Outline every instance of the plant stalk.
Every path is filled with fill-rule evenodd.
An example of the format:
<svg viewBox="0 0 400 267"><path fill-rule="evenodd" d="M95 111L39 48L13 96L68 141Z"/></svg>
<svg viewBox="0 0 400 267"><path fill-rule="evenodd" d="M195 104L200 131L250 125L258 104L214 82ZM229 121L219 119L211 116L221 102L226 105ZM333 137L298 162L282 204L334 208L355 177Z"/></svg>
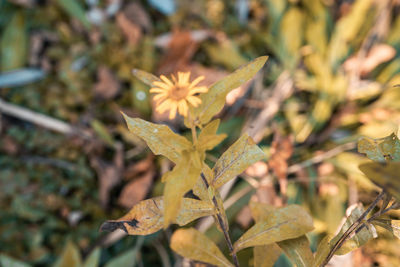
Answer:
<svg viewBox="0 0 400 267"><path fill-rule="evenodd" d="M370 213L373 208L375 208L379 201L384 197L386 193L385 190L382 190L373 202L361 216L350 226L340 238L334 245L331 249L328 255L320 266L321 267L322 267L329 263L329 262L334 255L336 251L340 248L352 233L358 229L361 224L363 224L363 221L368 214Z"/></svg>

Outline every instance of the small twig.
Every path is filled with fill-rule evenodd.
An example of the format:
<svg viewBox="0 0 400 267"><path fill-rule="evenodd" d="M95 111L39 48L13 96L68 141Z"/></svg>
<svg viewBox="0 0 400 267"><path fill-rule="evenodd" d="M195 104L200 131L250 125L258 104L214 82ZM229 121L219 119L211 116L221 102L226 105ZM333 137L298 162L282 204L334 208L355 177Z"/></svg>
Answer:
<svg viewBox="0 0 400 267"><path fill-rule="evenodd" d="M382 190L373 202L361 216L350 226L340 238L334 245L331 249L328 255L320 266L321 267L322 267L329 263L329 262L334 255L337 250L341 247L348 238L360 225L363 221L364 219L370 212L386 194L385 190Z"/></svg>
<svg viewBox="0 0 400 267"><path fill-rule="evenodd" d="M5 102L4 100L0 99L0 112L32 123L51 130L68 135L79 134L85 136L83 137L88 137L88 135L82 131L81 131L69 124L62 121L43 114L41 114L19 106Z"/></svg>

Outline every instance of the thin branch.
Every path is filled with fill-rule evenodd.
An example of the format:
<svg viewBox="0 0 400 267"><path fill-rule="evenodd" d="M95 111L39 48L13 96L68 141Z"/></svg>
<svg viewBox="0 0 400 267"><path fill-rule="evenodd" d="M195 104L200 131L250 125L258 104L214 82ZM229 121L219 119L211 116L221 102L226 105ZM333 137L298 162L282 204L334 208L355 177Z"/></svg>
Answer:
<svg viewBox="0 0 400 267"><path fill-rule="evenodd" d="M322 267L329 263L329 262L334 255L337 250L341 247L348 238L363 222L366 216L370 213L373 208L375 208L379 201L384 197L386 193L385 190L382 190L373 202L361 216L350 226L340 238L334 245L331 249L328 255L320 266L321 267Z"/></svg>

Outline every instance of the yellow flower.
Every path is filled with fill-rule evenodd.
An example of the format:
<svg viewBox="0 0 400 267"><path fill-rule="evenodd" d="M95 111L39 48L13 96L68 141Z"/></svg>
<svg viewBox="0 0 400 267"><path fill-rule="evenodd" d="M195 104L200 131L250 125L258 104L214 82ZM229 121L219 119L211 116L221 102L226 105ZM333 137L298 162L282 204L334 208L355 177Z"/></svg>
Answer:
<svg viewBox="0 0 400 267"><path fill-rule="evenodd" d="M201 103L201 99L196 95L200 93L206 93L209 89L205 86L196 86L199 82L203 80L204 76L197 77L196 79L189 83L190 72L178 72L177 78L173 75L171 75L172 81L163 75L160 76L162 81L156 81L152 83L154 87L150 89L150 93L154 93L156 94L153 98L156 103L156 112L162 113L169 110L169 118L174 120L177 110L181 116L187 117L189 108L189 104L196 108Z"/></svg>

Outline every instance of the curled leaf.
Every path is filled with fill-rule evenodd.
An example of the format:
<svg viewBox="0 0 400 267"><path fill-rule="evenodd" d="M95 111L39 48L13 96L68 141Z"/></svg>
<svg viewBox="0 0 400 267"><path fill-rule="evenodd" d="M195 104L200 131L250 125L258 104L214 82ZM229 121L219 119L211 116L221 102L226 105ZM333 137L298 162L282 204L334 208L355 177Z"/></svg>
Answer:
<svg viewBox="0 0 400 267"><path fill-rule="evenodd" d="M174 232L172 236L170 245L173 250L182 256L190 259L200 261L211 264L216 266L220 266L229 267L233 266L224 256L217 246L207 237L203 234L197 230L193 228L187 229L180 229Z"/></svg>
<svg viewBox="0 0 400 267"><path fill-rule="evenodd" d="M283 208L272 210L266 218L255 223L256 224L243 234L234 244L234 250L238 251L245 248L254 246L267 245L276 242L299 237L312 230L313 230L313 222L311 216L301 207L297 205L291 205Z"/></svg>
<svg viewBox="0 0 400 267"><path fill-rule="evenodd" d="M241 173L248 167L252 164L260 160L265 158L265 154L254 142L251 137L245 134L237 140L232 146L228 148L218 160L213 168L214 176L212 183L215 188L218 188Z"/></svg>
<svg viewBox="0 0 400 267"><path fill-rule="evenodd" d="M200 106L194 109L192 113L195 121L202 125L203 125L210 121L214 115L221 111L225 103L226 95L233 89L238 87L253 77L264 65L268 58L267 56L256 58L256 59L238 69L234 72L211 86L207 94L202 94L201 98L202 102Z"/></svg>
<svg viewBox="0 0 400 267"><path fill-rule="evenodd" d="M158 155L162 155L166 157L172 161L176 163L180 158L181 152L184 150L189 150L192 146L191 142L190 142L185 138L179 135L174 133L168 126L151 123L141 119L137 118L131 118L127 115L123 114L128 126L129 130L133 133L138 136L145 141L154 154Z"/></svg>
<svg viewBox="0 0 400 267"><path fill-rule="evenodd" d="M155 197L157 198L148 199L140 202L131 209L129 213L117 220L110 220L102 224L100 231L113 231L117 229L120 229L131 235L147 235L156 232L162 228L164 224L164 202L162 197ZM182 201L182 205L174 222L182 226L200 217L212 215L215 213L213 206L206 202L188 198L184 198Z"/></svg>

